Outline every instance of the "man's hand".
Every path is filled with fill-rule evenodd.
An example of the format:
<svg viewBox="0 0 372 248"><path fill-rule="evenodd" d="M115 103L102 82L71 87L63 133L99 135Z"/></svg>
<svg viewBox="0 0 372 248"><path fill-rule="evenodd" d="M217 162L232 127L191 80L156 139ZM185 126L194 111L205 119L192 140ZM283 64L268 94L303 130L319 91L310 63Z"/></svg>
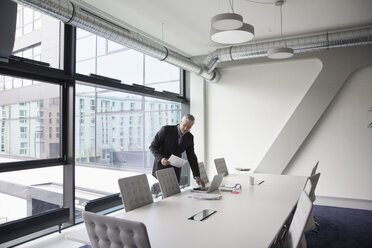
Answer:
<svg viewBox="0 0 372 248"><path fill-rule="evenodd" d="M167 158L162 158L161 160L161 164L164 166L166 166L170 165L170 163Z"/></svg>
<svg viewBox="0 0 372 248"><path fill-rule="evenodd" d="M195 180L197 184L203 186L201 187L205 187L205 185L204 181L200 178L195 178Z"/></svg>

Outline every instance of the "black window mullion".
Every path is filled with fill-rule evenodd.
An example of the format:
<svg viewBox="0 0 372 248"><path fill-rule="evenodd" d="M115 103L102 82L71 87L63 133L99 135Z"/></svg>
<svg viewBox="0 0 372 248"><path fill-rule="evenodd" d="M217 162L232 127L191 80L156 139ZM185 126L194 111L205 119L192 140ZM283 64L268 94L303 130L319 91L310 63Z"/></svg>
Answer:
<svg viewBox="0 0 372 248"><path fill-rule="evenodd" d="M76 68L76 28L70 25L66 24L64 26L64 73L72 78L68 80L66 80L62 88L62 150L61 150L63 158L66 162L63 172L63 199L64 207L69 208L69 220L70 224L75 224L75 166L75 145L74 138L75 130L74 126L75 106L75 79L74 79Z"/></svg>

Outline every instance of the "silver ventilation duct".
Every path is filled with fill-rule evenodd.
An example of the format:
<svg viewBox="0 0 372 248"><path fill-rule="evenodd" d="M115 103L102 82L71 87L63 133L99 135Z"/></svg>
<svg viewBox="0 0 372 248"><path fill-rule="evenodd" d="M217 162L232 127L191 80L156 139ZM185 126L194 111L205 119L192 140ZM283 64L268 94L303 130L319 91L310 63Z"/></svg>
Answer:
<svg viewBox="0 0 372 248"><path fill-rule="evenodd" d="M230 47L218 49L208 55L204 60L202 65L198 65L188 58L144 36L113 23L75 3L68 0L12 0L14 1L33 8L50 15L64 22L88 31L158 59L169 63L191 72L198 74L208 81L217 83L220 78L220 74L215 68L219 62L238 60L261 57L266 57L268 49L282 47L290 47L297 53L327 49L336 47L368 44L372 43L372 27L343 31L313 35L304 37L299 37L273 41L269 41Z"/></svg>
<svg viewBox="0 0 372 248"><path fill-rule="evenodd" d="M209 81L216 82L219 80L219 74L215 69L207 73L201 66L196 64L190 59L140 34L131 31L107 20L97 14L90 11L79 5L68 0L12 0L18 3L25 5L52 16L62 21L63 22L85 30L123 45L127 47L138 51L158 59L169 63L191 72L198 74Z"/></svg>
<svg viewBox="0 0 372 248"><path fill-rule="evenodd" d="M349 46L367 44L372 44L372 27L358 29L328 33L302 37L274 41L255 43L257 44L249 44L218 49L208 55L203 62L204 68L209 74L213 71L219 62L228 61L239 60L251 58L264 57L267 55L267 51L272 48L289 47L293 49L295 53L300 53L345 46Z"/></svg>

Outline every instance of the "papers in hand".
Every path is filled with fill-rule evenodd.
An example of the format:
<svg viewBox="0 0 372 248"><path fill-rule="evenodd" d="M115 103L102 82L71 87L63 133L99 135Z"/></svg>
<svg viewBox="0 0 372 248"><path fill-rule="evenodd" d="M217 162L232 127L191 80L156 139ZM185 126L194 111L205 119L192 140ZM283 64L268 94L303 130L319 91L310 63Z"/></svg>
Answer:
<svg viewBox="0 0 372 248"><path fill-rule="evenodd" d="M222 198L222 195L217 194L203 193L194 193L196 194L192 194L190 197L194 199L203 200L218 200Z"/></svg>
<svg viewBox="0 0 372 248"><path fill-rule="evenodd" d="M187 160L185 160L181 158L174 155L171 155L171 156L168 160L172 166L174 166L180 168L187 163Z"/></svg>

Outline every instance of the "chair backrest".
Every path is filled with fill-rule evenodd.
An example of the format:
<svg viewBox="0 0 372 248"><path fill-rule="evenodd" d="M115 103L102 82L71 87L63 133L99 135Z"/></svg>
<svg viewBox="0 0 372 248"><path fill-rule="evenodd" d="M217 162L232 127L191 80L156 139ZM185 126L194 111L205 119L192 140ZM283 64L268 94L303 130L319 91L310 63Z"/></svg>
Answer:
<svg viewBox="0 0 372 248"><path fill-rule="evenodd" d="M298 248L302 237L304 233L305 226L312 210L313 205L310 199L307 194L303 191L298 201L296 210L295 212L289 228L288 231L285 242L285 247L290 248Z"/></svg>
<svg viewBox="0 0 372 248"><path fill-rule="evenodd" d="M320 172L309 177L308 178L306 182L304 190L308 195L312 202L314 202L316 198L315 191L316 187L320 177Z"/></svg>
<svg viewBox="0 0 372 248"><path fill-rule="evenodd" d="M318 160L317 162L313 168L310 175L311 176L315 175L315 173L316 173L319 162Z"/></svg>
<svg viewBox="0 0 372 248"><path fill-rule="evenodd" d="M303 189L308 196L310 195L312 188L312 183L310 179L309 181L309 177L306 181L304 189Z"/></svg>
<svg viewBox="0 0 372 248"><path fill-rule="evenodd" d="M134 221L126 220L125 219L102 215L84 211L83 216L88 234L91 244L92 248L106 248L113 247L122 248L126 247L149 248L151 247L146 227L143 223Z"/></svg>
<svg viewBox="0 0 372 248"><path fill-rule="evenodd" d="M200 173L200 177L203 181L204 183L208 183L209 181L205 167L203 162L199 162L198 165Z"/></svg>
<svg viewBox="0 0 372 248"><path fill-rule="evenodd" d="M179 185L174 169L172 168L168 168L166 169L156 170L156 175L159 182L161 191L164 199L165 198L174 195L181 192L180 191Z"/></svg>
<svg viewBox="0 0 372 248"><path fill-rule="evenodd" d="M149 185L146 174L138 175L119 179L118 182L124 207L126 212L130 211L139 207L149 204L153 202L153 200Z"/></svg>
<svg viewBox="0 0 372 248"><path fill-rule="evenodd" d="M219 159L214 159L215 167L216 165L217 174L221 174L222 172L225 176L229 175L228 169L227 168L226 163L224 158L217 158Z"/></svg>

